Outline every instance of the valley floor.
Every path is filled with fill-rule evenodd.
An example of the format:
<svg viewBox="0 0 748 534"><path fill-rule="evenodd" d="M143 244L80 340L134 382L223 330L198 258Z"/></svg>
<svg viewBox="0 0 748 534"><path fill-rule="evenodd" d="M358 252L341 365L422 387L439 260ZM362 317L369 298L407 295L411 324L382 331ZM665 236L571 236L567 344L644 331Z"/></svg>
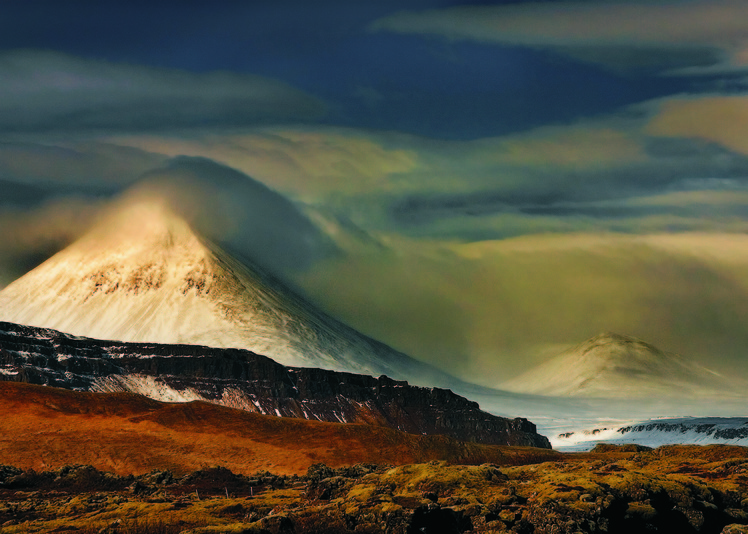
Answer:
<svg viewBox="0 0 748 534"><path fill-rule="evenodd" d="M107 474L88 466L68 466L46 473L0 465L0 532L10 534L36 532L175 534L242 533L392 533L432 533L509 532L532 534L623 533L748 533L748 498L748 448L716 446L668 446L649 451L634 447L601 446L591 453L566 454L552 462L535 463L539 461L527 455L525 465L488 464L469 466L434 462L396 466L359 465L334 469L321 464L312 464L305 475L275 475L265 471L239 476L224 468L206 468L184 475L158 470L138 477Z"/></svg>

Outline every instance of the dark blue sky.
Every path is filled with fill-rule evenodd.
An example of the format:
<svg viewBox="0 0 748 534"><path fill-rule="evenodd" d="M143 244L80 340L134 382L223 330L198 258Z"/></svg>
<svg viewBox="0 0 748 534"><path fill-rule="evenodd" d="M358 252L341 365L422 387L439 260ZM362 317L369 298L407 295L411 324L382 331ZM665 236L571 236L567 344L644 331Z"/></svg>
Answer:
<svg viewBox="0 0 748 534"><path fill-rule="evenodd" d="M200 72L222 70L263 75L282 80L323 100L329 109L319 121L326 124L399 131L439 138L474 138L504 134L608 112L655 97L689 91L693 83L686 77L659 77L656 72L617 71L541 49L465 41L450 41L442 37L373 32L367 28L373 21L403 9L421 9L454 6L467 3L432 0L348 2L344 1L306 2L291 1L235 2L138 2L58 1L4 2L0 8L0 49L9 50L22 48L52 50L81 57ZM469 2L475 4L504 4L512 2Z"/></svg>

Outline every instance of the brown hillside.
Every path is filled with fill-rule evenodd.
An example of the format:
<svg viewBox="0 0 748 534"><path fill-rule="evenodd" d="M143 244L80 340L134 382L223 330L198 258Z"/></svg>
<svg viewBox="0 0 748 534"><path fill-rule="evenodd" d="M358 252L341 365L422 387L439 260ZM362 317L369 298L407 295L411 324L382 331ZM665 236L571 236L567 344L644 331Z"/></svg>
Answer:
<svg viewBox="0 0 748 534"><path fill-rule="evenodd" d="M250 473L265 469L280 474L304 473L310 465L321 462L334 467L364 462L387 464L401 464L444 460L452 463L479 464L488 462L505 465L557 459L559 454L549 450L492 446L462 442L441 436L420 436L368 425L328 423L261 415L202 402L182 403L162 403L132 394L106 394L84 393L20 383L2 382L0 386L0 412L6 415L0 419L0 463L38 470L51 470L66 464L86 464L119 474L141 473L157 469L168 469L182 474L206 466L224 466L236 473Z"/></svg>

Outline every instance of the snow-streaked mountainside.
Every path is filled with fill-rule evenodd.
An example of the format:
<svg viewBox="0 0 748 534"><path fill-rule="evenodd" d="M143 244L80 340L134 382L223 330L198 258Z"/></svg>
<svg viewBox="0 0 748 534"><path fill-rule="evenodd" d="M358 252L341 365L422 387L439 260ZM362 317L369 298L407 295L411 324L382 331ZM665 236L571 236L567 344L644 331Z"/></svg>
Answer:
<svg viewBox="0 0 748 534"><path fill-rule="evenodd" d="M658 419L641 422L610 426L581 431L564 433L551 439L554 448L559 450L576 451L590 450L598 443L626 444L631 443L653 447L672 444L695 444L700 445L719 444L748 446L748 418L743 417L725 418L688 418Z"/></svg>
<svg viewBox="0 0 748 534"><path fill-rule="evenodd" d="M745 395L745 384L737 380L725 377L704 367L687 361L675 354L663 351L639 339L612 333L605 333L594 337L511 380L501 384L501 388L512 391L550 396L635 398L654 397L686 397L693 399L702 396L709 398L725 396Z"/></svg>
<svg viewBox="0 0 748 534"><path fill-rule="evenodd" d="M141 202L123 206L83 237L10 285L0 292L0 320L50 328L84 336L125 341L191 344L247 349L267 356L285 365L313 367L409 379L413 382L440 385L450 382L451 377L361 334L324 314L273 279L250 267L194 233L188 224L160 202Z"/></svg>

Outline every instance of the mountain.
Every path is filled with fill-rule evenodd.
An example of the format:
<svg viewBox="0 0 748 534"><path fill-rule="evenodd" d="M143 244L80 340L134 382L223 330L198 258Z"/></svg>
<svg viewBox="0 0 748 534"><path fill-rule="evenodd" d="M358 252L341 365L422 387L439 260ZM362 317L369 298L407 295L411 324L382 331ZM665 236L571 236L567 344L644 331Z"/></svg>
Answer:
<svg viewBox="0 0 748 534"><path fill-rule="evenodd" d="M285 365L305 366L376 375L386 375L434 385L445 385L453 379L448 375L361 334L323 313L259 269L241 262L194 232L186 222L161 203L143 201L124 205L86 235L4 289L0 293L0 320L57 329L77 335L134 342L154 342L243 348L269 357Z"/></svg>
<svg viewBox="0 0 748 534"><path fill-rule="evenodd" d="M266 415L343 423L363 423L387 427L419 435L445 435L459 440L498 445L518 445L551 448L546 437L537 434L535 425L522 418L509 419L495 416L480 410L478 404L445 389L412 386L404 381L311 368L286 367L266 357L244 350L211 348L195 345L147 344L103 341L67 335L54 330L0 322L0 381L24 382L90 392L132 392L160 401L181 402L202 401Z"/></svg>
<svg viewBox="0 0 748 534"><path fill-rule="evenodd" d="M687 361L675 354L663 351L650 344L635 338L612 333L604 333L590 339L519 376L502 384L501 388L513 391L550 396L583 397L643 398L652 397L687 397L691 399L703 397L743 396L746 390L744 385L699 365Z"/></svg>

